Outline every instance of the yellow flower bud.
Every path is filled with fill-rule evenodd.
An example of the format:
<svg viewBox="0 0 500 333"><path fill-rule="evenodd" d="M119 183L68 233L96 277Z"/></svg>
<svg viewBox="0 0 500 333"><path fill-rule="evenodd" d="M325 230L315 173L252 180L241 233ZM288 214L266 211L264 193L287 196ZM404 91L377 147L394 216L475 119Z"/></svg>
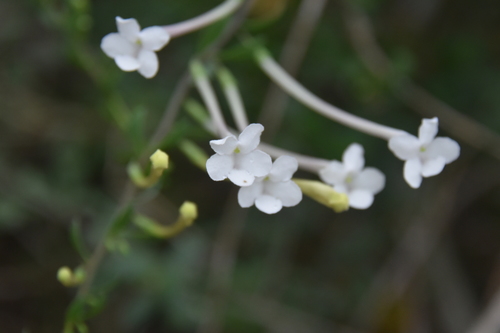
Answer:
<svg viewBox="0 0 500 333"><path fill-rule="evenodd" d="M158 149L155 153L150 156L150 160L152 164L152 167L149 176L144 176L143 172L139 164L135 162L129 163L127 169L129 176L136 186L143 188L147 188L151 187L157 183L163 173L164 170L168 168L169 163L169 159L168 155L164 152Z"/></svg>
<svg viewBox="0 0 500 333"><path fill-rule="evenodd" d="M86 275L85 271L83 267L77 267L74 273L69 267L65 266L63 266L58 270L57 274L57 278L61 283L62 284L67 287L73 287L81 284L85 279L85 275Z"/></svg>
<svg viewBox="0 0 500 333"><path fill-rule="evenodd" d="M73 273L69 267L65 266L59 269L57 273L57 278L63 285L67 287L72 286L73 274Z"/></svg>
<svg viewBox="0 0 500 333"><path fill-rule="evenodd" d="M197 207L195 203L189 201L185 201L181 206L179 210L180 214L180 219L184 220L185 225L189 227L198 216Z"/></svg>
<svg viewBox="0 0 500 333"><path fill-rule="evenodd" d="M166 153L159 149L157 149L154 154L150 155L150 160L154 169L167 169L169 164L169 157Z"/></svg>
<svg viewBox="0 0 500 333"><path fill-rule="evenodd" d="M347 195L343 193L336 192L332 187L326 184L319 181L306 180L302 179L292 179L301 189L304 194L308 196L322 204L332 209L338 213L348 210L349 206L349 200Z"/></svg>

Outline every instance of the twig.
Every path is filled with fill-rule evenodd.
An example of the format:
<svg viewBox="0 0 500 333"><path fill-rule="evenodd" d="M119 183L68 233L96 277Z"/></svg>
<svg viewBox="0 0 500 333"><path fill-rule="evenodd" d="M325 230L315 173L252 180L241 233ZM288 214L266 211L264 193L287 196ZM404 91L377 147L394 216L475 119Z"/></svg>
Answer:
<svg viewBox="0 0 500 333"><path fill-rule="evenodd" d="M302 0L284 44L279 61L280 65L292 76L296 76L302 63L308 48L311 39L327 2L326 0ZM288 96L276 84L270 83L260 114L259 123L265 124L266 130L262 136L267 140L271 140L275 135L281 124L288 99Z"/></svg>
<svg viewBox="0 0 500 333"><path fill-rule="evenodd" d="M458 111L435 97L410 79L395 71L390 60L381 47L377 43L373 27L367 15L357 8L350 1L342 0L345 25L352 44L361 59L370 72L379 79L392 83L394 94L416 112L425 117L431 117L438 116L441 126L451 134L472 147L486 152L495 158L500 159L500 136L485 126Z"/></svg>

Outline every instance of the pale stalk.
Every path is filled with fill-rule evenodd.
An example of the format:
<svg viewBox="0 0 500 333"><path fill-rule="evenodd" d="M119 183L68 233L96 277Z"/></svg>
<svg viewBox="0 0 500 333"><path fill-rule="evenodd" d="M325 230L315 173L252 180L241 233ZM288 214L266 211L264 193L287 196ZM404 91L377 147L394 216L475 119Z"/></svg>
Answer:
<svg viewBox="0 0 500 333"><path fill-rule="evenodd" d="M193 61L191 64L191 72L196 86L210 114L218 135L221 139L231 134L229 131L222 115L221 109L212 86L211 85L206 72L202 64L198 61Z"/></svg>
<svg viewBox="0 0 500 333"><path fill-rule="evenodd" d="M194 18L174 24L163 26L163 28L167 31L171 38L177 37L199 30L220 20L226 17L236 11L240 5L244 2L241 0L228 0L209 11Z"/></svg>
<svg viewBox="0 0 500 333"><path fill-rule="evenodd" d="M241 96L240 92L237 85L236 81L231 73L225 68L220 68L217 73L217 76L221 85L237 127L241 133L249 124L247 116Z"/></svg>
<svg viewBox="0 0 500 333"><path fill-rule="evenodd" d="M331 161L323 159L308 156L300 154L283 149L264 143L260 143L258 148L275 158L285 155L293 157L297 160L300 168L304 170L309 171L313 173L318 173L318 171L327 166Z"/></svg>
<svg viewBox="0 0 500 333"><path fill-rule="evenodd" d="M260 67L273 81L290 95L303 104L320 114L344 125L373 136L388 140L393 137L398 135L407 134L407 132L397 129L379 124L351 114L332 105L321 99L309 91L299 83L285 71L281 68L279 64L269 55L267 51L261 48L254 49L255 56Z"/></svg>

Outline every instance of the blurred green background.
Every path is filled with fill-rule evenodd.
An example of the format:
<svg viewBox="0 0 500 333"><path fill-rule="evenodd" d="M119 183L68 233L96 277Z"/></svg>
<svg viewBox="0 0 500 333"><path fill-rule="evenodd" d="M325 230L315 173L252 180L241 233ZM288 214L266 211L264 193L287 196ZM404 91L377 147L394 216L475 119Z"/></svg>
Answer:
<svg viewBox="0 0 500 333"><path fill-rule="evenodd" d="M352 141L364 145L366 164L380 169L387 177L386 187L368 210L337 214L306 197L298 206L267 216L254 208L242 209L236 204L236 188L228 182L212 182L206 173L194 166L178 148L182 139L191 139L210 155L209 135L181 109L174 126L161 146L170 156L171 166L160 186L141 194L133 208L166 224L175 222L179 205L187 199L198 204L199 218L194 225L172 240L157 240L139 235L133 225L122 231L116 241L128 249L125 254L115 251L106 256L99 268L91 292L97 314L87 321L90 332L386 332L468 332L500 287L500 170L497 133L500 129L500 4L497 0L344 0L327 1L320 17L305 25L313 30L303 61L295 67L299 81L328 102L368 119L416 134L423 114L414 112L424 100L406 88L418 85L439 100L484 126L477 132L452 116L439 134L456 139L462 146L462 156L436 177L425 179L420 190L409 189L402 176L402 164L387 148L387 143L326 120L294 101L287 101L282 123L277 115L260 113L270 84L235 37L218 56L237 78L251 122L272 121L276 131L264 137L268 142L303 154L337 160ZM99 48L101 37L116 30L115 16L136 18L143 27L170 24L194 17L218 5L220 1L1 0L0 9L0 333L62 332L67 308L75 296L75 289L62 286L55 277L60 266L76 267L83 262L71 240L72 226L79 226L85 247L92 252L115 214L127 183L126 164L141 155L190 59L215 39L227 21L170 42L159 54L161 67L156 77L148 81L136 73L123 73ZM278 59L301 7L300 1L262 0L241 29L258 36ZM348 26L356 14L369 19L378 42L391 64L390 74L379 76L370 71L355 48ZM314 175L299 171L298 177L315 179ZM425 117L437 115L431 104ZM200 100L192 89L188 96Z"/></svg>

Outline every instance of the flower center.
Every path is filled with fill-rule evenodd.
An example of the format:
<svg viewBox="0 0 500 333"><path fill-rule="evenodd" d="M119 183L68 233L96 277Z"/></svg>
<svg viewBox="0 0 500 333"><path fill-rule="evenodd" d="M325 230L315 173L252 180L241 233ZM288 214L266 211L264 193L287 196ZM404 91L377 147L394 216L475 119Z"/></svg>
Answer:
<svg viewBox="0 0 500 333"><path fill-rule="evenodd" d="M239 148L240 147L236 147L234 151L235 154L237 154L241 152Z"/></svg>
<svg viewBox="0 0 500 333"><path fill-rule="evenodd" d="M422 146L421 148L420 146L420 152L425 152L426 151L426 147Z"/></svg>

